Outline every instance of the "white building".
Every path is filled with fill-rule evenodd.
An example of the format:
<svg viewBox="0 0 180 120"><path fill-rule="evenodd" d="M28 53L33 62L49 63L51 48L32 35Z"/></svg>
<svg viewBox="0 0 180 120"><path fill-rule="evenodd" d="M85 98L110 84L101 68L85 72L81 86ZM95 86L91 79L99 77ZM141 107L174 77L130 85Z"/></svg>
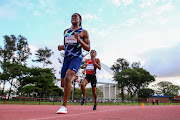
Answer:
<svg viewBox="0 0 180 120"><path fill-rule="evenodd" d="M97 88L98 88L102 91L104 96L103 99L104 100L116 100L116 95L120 93L120 91L118 87L117 86L117 82L113 80L113 72L109 67L102 63L101 64L101 70L97 70L96 77L97 75Z"/></svg>

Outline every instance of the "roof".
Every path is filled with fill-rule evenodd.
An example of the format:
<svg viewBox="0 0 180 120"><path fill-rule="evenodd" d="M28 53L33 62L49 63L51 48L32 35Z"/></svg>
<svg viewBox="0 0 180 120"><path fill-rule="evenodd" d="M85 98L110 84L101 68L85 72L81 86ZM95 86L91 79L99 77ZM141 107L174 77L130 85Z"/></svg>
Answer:
<svg viewBox="0 0 180 120"><path fill-rule="evenodd" d="M113 72L109 67L102 63L101 64L101 70L98 70L96 71L97 83L99 83L102 84L100 83L105 84L117 84L117 82L113 80Z"/></svg>
<svg viewBox="0 0 180 120"><path fill-rule="evenodd" d="M171 97L168 95L152 95L152 97Z"/></svg>

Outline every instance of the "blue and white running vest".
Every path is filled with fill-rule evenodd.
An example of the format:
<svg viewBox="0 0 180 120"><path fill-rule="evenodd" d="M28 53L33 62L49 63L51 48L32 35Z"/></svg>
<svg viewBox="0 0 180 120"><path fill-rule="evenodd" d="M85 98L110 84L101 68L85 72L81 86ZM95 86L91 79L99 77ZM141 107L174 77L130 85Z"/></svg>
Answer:
<svg viewBox="0 0 180 120"><path fill-rule="evenodd" d="M69 28L69 30L68 28L64 35L65 45L65 57L72 58L76 56L78 56L82 58L82 54L81 45L77 40L77 39L74 38L74 32L78 33L80 36L81 31L83 31L83 29L81 28L77 30L73 31Z"/></svg>

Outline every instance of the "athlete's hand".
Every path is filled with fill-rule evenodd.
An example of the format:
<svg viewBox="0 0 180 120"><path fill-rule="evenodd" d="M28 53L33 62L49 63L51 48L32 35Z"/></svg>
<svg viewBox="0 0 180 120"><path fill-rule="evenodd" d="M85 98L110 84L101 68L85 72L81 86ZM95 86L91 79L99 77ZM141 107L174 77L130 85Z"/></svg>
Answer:
<svg viewBox="0 0 180 120"><path fill-rule="evenodd" d="M64 45L59 45L58 48L59 52L60 51L64 49Z"/></svg>
<svg viewBox="0 0 180 120"><path fill-rule="evenodd" d="M79 43L80 38L79 34L75 32L74 34L75 40L76 38Z"/></svg>
<svg viewBox="0 0 180 120"><path fill-rule="evenodd" d="M91 58L91 60L93 63L94 65L95 61L95 58Z"/></svg>

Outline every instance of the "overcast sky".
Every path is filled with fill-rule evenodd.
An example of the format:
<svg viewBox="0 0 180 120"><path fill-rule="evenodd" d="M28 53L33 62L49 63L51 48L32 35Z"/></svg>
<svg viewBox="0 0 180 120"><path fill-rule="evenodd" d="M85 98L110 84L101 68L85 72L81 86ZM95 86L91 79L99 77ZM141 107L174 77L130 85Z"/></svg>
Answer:
<svg viewBox="0 0 180 120"><path fill-rule="evenodd" d="M17 36L20 34L27 38L33 54L39 48L43 48L46 46L54 51L55 54L52 56L51 60L53 60L53 66L59 71L61 67L57 60L60 52L57 50L57 46L63 43L63 31L66 29L71 27L71 14L78 12L82 17L82 27L88 31L90 36L91 48L96 50L98 55L97 56L101 61L103 63L110 67L119 58L124 58L130 62L130 63L140 61L144 68L149 71L153 75L157 75L156 80L159 81L167 80L176 84L180 85L180 12L180 0L65 0L0 0L0 45L3 46L3 36L13 34ZM30 59L29 64L32 64ZM33 55L31 59L34 59Z"/></svg>

